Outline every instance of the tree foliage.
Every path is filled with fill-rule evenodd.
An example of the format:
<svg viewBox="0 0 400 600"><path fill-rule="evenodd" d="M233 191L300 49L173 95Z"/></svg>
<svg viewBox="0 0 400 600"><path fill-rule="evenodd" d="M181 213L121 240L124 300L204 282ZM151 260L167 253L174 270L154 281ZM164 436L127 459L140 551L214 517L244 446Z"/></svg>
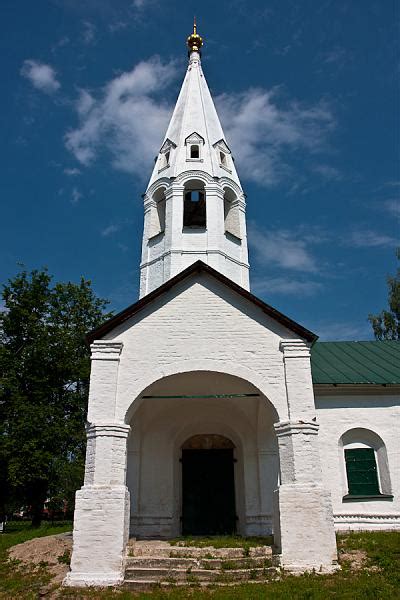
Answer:
<svg viewBox="0 0 400 600"><path fill-rule="evenodd" d="M378 315L369 315L368 319L372 326L376 340L400 340L400 268L398 268L396 275L387 277L388 293L388 310L382 310ZM400 260L400 247L396 252L398 260Z"/></svg>
<svg viewBox="0 0 400 600"><path fill-rule="evenodd" d="M45 270L21 271L3 287L4 310L0 314L0 467L2 471L0 498L0 514L13 500L31 507L34 523L39 522L44 502L49 497L61 497L72 503L75 489L80 486L83 470L85 442L84 427L87 403L90 368L89 351L85 343L85 334L110 316L105 314L106 301L96 297L89 281L82 278L80 283L52 283L52 276Z"/></svg>

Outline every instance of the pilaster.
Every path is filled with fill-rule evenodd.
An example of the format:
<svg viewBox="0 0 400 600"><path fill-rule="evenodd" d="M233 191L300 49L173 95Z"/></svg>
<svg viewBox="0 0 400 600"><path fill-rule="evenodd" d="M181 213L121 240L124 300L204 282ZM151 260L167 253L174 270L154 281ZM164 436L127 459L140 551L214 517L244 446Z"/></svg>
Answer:
<svg viewBox="0 0 400 600"><path fill-rule="evenodd" d="M64 581L64 585L75 586L97 585L101 586L116 585L123 581L125 549L129 533L129 493L126 485L127 443L130 427L124 423L114 421L115 405L119 361L123 343L102 340L92 343L92 367L89 400L87 435L87 444L84 485L76 494L71 570Z"/></svg>
<svg viewBox="0 0 400 600"><path fill-rule="evenodd" d="M330 493L322 486L322 477L318 447L318 424L314 422L288 421L274 424L278 442L280 463L280 485L274 493L274 539L281 566L292 572L300 572L311 570L329 572L337 568L337 554L331 498Z"/></svg>
<svg viewBox="0 0 400 600"><path fill-rule="evenodd" d="M283 357L289 418L294 421L298 419L307 420L311 421L315 414L315 408L310 359L310 348L309 344L300 339L289 339L285 340L281 340L280 348L283 353Z"/></svg>
<svg viewBox="0 0 400 600"><path fill-rule="evenodd" d="M112 422L114 418L117 386L119 364L123 343L106 340L101 340L91 343L91 371L89 395L88 409L87 422Z"/></svg>

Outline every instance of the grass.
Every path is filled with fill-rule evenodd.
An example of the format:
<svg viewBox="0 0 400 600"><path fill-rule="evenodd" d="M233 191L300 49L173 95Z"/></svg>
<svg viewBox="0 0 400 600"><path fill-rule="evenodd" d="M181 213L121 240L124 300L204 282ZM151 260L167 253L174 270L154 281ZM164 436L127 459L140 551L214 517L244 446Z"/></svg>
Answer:
<svg viewBox="0 0 400 600"><path fill-rule="evenodd" d="M273 580L268 583L244 583L233 587L201 589L197 587L163 589L156 587L153 592L134 593L123 590L86 590L60 589L56 597L61 599L80 600L88 597L97 600L245 600L400 600L400 533L390 532L358 532L338 536L339 557L342 559L342 570L332 575L311 574L299 576L284 575L280 580ZM48 582L45 566L34 571L20 570L11 563L6 561L6 551L10 546L35 537L57 533L70 529L70 524L45 525L35 530L20 524L14 528L12 524L7 533L0 536L0 598L9 600L17 598L21 600L38 598L40 587ZM349 563L343 560L351 551L363 551L367 557L365 563L359 571L352 571ZM260 539L254 545L260 545ZM209 538L204 546L209 545Z"/></svg>
<svg viewBox="0 0 400 600"><path fill-rule="evenodd" d="M38 597L39 590L51 580L44 564L35 569L31 569L24 567L21 569L17 560L8 561L8 549L12 546L36 538L72 530L72 522L60 522L50 523L44 522L39 528L32 528L29 522L16 521L7 523L6 533L0 535L0 598L12 599L16 598L33 599Z"/></svg>

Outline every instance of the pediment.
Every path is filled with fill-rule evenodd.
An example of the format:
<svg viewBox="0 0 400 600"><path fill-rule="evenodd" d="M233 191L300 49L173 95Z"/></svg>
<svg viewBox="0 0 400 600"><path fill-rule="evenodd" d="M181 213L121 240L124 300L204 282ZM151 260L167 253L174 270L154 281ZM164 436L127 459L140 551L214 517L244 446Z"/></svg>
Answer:
<svg viewBox="0 0 400 600"><path fill-rule="evenodd" d="M160 149L160 154L164 153L171 149L176 148L176 144L169 139L167 138L164 142Z"/></svg>
<svg viewBox="0 0 400 600"><path fill-rule="evenodd" d="M231 154L231 153L230 149L226 143L223 139L221 139L213 144L214 149L215 148L218 148L224 152L227 153Z"/></svg>
<svg viewBox="0 0 400 600"><path fill-rule="evenodd" d="M196 132L194 132L185 138L185 144L192 143L200 143L204 144L205 140L204 139L201 135Z"/></svg>

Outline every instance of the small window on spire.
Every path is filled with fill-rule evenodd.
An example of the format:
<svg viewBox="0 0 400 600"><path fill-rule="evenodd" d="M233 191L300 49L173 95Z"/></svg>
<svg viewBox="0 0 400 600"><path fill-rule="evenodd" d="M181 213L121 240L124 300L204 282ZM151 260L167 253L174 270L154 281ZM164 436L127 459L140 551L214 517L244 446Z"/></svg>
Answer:
<svg viewBox="0 0 400 600"><path fill-rule="evenodd" d="M226 155L222 152L220 152L220 161L221 165L226 166Z"/></svg>
<svg viewBox="0 0 400 600"><path fill-rule="evenodd" d="M165 153L165 161L166 165L169 165L170 153L170 151L169 151Z"/></svg>
<svg viewBox="0 0 400 600"><path fill-rule="evenodd" d="M199 146L197 144L195 145L191 145L191 150L190 157L194 159L196 159L200 158Z"/></svg>

